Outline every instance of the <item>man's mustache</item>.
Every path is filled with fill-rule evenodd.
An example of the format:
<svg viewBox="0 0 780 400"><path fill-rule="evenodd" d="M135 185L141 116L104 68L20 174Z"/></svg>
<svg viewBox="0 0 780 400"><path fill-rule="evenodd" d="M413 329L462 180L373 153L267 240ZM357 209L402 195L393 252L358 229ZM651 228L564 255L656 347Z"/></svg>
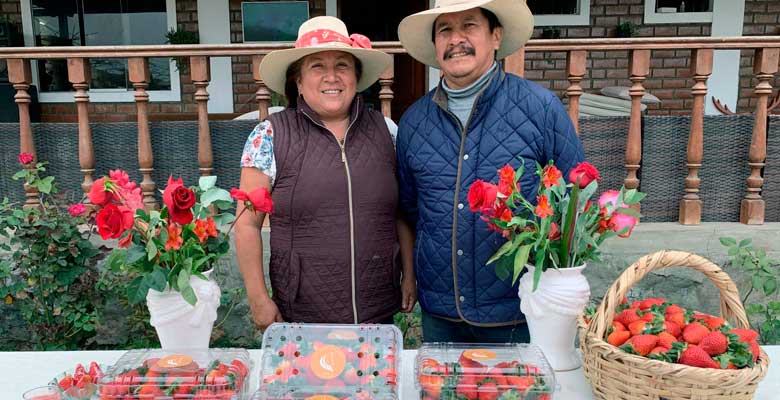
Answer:
<svg viewBox="0 0 780 400"><path fill-rule="evenodd" d="M472 47L464 45L459 45L446 50L444 51L443 58L444 60L451 58L452 54L457 53L463 52L467 55L475 56L475 49Z"/></svg>

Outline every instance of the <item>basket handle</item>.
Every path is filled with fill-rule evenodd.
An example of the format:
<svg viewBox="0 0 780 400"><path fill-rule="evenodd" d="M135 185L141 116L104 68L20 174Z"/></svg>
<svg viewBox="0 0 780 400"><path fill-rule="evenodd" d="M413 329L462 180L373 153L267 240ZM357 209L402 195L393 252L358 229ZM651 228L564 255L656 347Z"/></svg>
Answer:
<svg viewBox="0 0 780 400"><path fill-rule="evenodd" d="M715 264L700 256L686 252L664 250L643 256L626 269L607 291L591 322L588 327L588 332L594 334L598 337L603 337L607 330L611 326L617 306L632 286L643 278L648 272L674 267L684 267L691 268L702 273L720 290L721 314L723 318L736 323L738 327L749 328L749 323L736 286L727 273Z"/></svg>

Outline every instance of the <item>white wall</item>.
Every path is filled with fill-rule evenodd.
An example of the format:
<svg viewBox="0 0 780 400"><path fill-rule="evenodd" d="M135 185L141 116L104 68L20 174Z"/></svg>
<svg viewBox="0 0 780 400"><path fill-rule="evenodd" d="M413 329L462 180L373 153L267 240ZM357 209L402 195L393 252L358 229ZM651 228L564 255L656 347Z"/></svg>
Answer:
<svg viewBox="0 0 780 400"><path fill-rule="evenodd" d="M198 28L201 44L230 44L230 28L229 1L197 0ZM230 57L211 57L210 62L211 81L207 89L209 93L208 109L209 113L234 113L232 77L232 63Z"/></svg>
<svg viewBox="0 0 780 400"><path fill-rule="evenodd" d="M723 104L728 106L731 110L735 110L739 93L740 50L714 50L713 72L707 82L708 92L705 103L705 111L707 115L720 115L712 102L712 97L719 99ZM745 0L714 0L713 9L713 19L711 33L711 37L742 36L743 30Z"/></svg>

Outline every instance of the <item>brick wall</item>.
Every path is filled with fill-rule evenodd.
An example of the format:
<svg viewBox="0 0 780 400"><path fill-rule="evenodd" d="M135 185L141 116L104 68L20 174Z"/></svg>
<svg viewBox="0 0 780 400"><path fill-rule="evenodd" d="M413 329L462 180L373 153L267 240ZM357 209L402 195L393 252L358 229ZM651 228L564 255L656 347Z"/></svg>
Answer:
<svg viewBox="0 0 780 400"><path fill-rule="evenodd" d="M250 56L241 56L239 57L232 57L233 81L234 111L237 113L244 113L258 109L256 104L255 95L257 88L254 82L252 71L252 62ZM243 39L241 13L241 3L247 0L230 0L230 19L231 43L243 43ZM325 0L310 0L309 3L310 8L309 12L311 17L326 15Z"/></svg>
<svg viewBox="0 0 780 400"><path fill-rule="evenodd" d="M632 22L637 26L636 37L710 36L710 24L642 25L644 17L644 0L591 0L590 26L560 27L560 38L615 38L617 25L624 22ZM673 115L688 114L692 101L690 90L693 82L689 77L689 63L690 51L659 51L651 52L651 72L644 84L647 90L662 100L662 106L649 106L649 114ZM599 89L609 86L631 86L628 76L629 53L625 51L590 51L588 55L586 75L581 83L587 93L599 93ZM552 90L561 97L570 83L566 79L566 54L562 52L547 52L543 53L528 53L526 63L526 77ZM536 28L533 38L542 38L543 28Z"/></svg>
<svg viewBox="0 0 780 400"><path fill-rule="evenodd" d="M746 0L743 35L747 36L768 35L780 35L780 0ZM754 76L752 67L754 54L754 50L743 50L741 53L740 68L740 93L736 111L743 112L751 112L755 110L756 100L753 90L757 82ZM780 86L780 79L777 75L772 83L773 88ZM780 114L780 109L775 109L773 113Z"/></svg>

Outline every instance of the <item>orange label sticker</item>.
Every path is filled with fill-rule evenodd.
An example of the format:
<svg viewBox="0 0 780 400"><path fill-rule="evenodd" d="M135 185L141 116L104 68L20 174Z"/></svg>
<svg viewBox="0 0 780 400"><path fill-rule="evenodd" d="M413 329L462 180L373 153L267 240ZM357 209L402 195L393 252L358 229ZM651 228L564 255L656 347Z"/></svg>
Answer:
<svg viewBox="0 0 780 400"><path fill-rule="evenodd" d="M173 368L182 367L190 364L193 362L192 358L185 355L172 355L159 359L156 365L161 368Z"/></svg>
<svg viewBox="0 0 780 400"><path fill-rule="evenodd" d="M331 395L318 394L318 395L311 396L306 398L305 400L339 400L338 398Z"/></svg>
<svg viewBox="0 0 780 400"><path fill-rule="evenodd" d="M310 368L317 377L324 380L329 380L338 377L344 370L346 366L346 356L344 352L340 347L332 345L324 345L319 348L311 355Z"/></svg>
<svg viewBox="0 0 780 400"><path fill-rule="evenodd" d="M356 332L352 331L344 330L334 330L329 333L327 337L332 340L357 340L358 336Z"/></svg>
<svg viewBox="0 0 780 400"><path fill-rule="evenodd" d="M471 349L463 351L464 356L474 361L484 361L493 359L497 356L494 352L486 349Z"/></svg>

